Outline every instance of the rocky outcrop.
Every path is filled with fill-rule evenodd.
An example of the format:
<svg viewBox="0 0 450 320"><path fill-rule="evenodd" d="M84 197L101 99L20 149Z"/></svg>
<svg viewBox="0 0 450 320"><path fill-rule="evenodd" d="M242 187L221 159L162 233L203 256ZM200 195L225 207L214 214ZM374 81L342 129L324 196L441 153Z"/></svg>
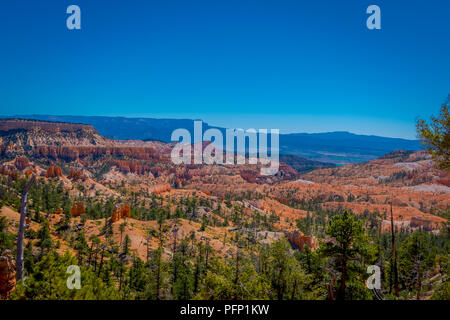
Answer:
<svg viewBox="0 0 450 320"><path fill-rule="evenodd" d="M18 170L22 170L28 167L29 166L29 162L28 158L21 156L23 157L17 157L14 164L15 166Z"/></svg>
<svg viewBox="0 0 450 320"><path fill-rule="evenodd" d="M72 132L86 132L97 133L93 126L89 125L69 123L59 122L50 122L33 120L17 119L0 119L0 131L18 131L41 130L49 133Z"/></svg>
<svg viewBox="0 0 450 320"><path fill-rule="evenodd" d="M98 135L97 131L91 126L79 124L50 122L36 121L13 119L0 119L0 152L10 157L27 155L29 157L39 157L39 156L57 159L59 155L67 154L67 158L75 159L77 156L75 150L61 148L66 146L73 147L85 147L110 146L115 144L113 141Z"/></svg>
<svg viewBox="0 0 450 320"><path fill-rule="evenodd" d="M415 216L411 218L410 223L410 227L415 228L421 228L427 231L431 231L433 228L433 223L432 221L427 219L420 216Z"/></svg>
<svg viewBox="0 0 450 320"><path fill-rule="evenodd" d="M159 194L164 192L168 192L171 191L171 186L167 183L162 183L154 185L150 187L149 187L148 191L152 193Z"/></svg>
<svg viewBox="0 0 450 320"><path fill-rule="evenodd" d="M11 250L6 250L0 257L0 297L4 299L8 299L11 293L15 288L16 281L15 278L15 264L13 260Z"/></svg>
<svg viewBox="0 0 450 320"><path fill-rule="evenodd" d="M250 165L244 169L239 170L240 175L246 182L251 183L263 184L266 183L271 184L276 181L283 180L287 180L295 178L299 174L293 168L288 165L284 163L279 163L279 168L277 173L273 176L269 176L261 175L261 165Z"/></svg>
<svg viewBox="0 0 450 320"><path fill-rule="evenodd" d="M130 217L130 207L128 203L125 203L121 204L117 204L115 207L111 217L111 222L113 223L125 217Z"/></svg>
<svg viewBox="0 0 450 320"><path fill-rule="evenodd" d="M8 165L2 165L0 168L0 174L9 176L14 177L17 175L17 171L15 167L16 166Z"/></svg>
<svg viewBox="0 0 450 320"><path fill-rule="evenodd" d="M445 177L438 180L436 182L440 184L444 185L448 187L450 187L450 175L449 177Z"/></svg>
<svg viewBox="0 0 450 320"><path fill-rule="evenodd" d="M78 180L86 178L83 174L82 170L77 170L71 169L68 178L75 180Z"/></svg>
<svg viewBox="0 0 450 320"><path fill-rule="evenodd" d="M85 207L84 202L80 201L78 201L74 203L71 209L71 215L74 217L80 216L80 215L85 213Z"/></svg>
<svg viewBox="0 0 450 320"><path fill-rule="evenodd" d="M240 173L241 177L246 181L250 183L256 183L257 181L258 176L259 176L257 171L251 170L241 170Z"/></svg>
<svg viewBox="0 0 450 320"><path fill-rule="evenodd" d="M117 166L118 168L121 172L126 174L131 173L140 174L144 174L148 172L151 172L151 168L148 166L140 164L138 161L134 161L128 160L130 161L120 160L114 160L110 162L112 166Z"/></svg>
<svg viewBox="0 0 450 320"><path fill-rule="evenodd" d="M48 178L61 177L62 175L62 171L60 167L52 166L51 166L47 169L45 177L46 176Z"/></svg>
<svg viewBox="0 0 450 320"><path fill-rule="evenodd" d="M32 168L28 169L25 171L26 176L27 175L28 176L33 174L37 174L37 169L30 169Z"/></svg>
<svg viewBox="0 0 450 320"><path fill-rule="evenodd" d="M316 238L311 236L307 236L298 230L294 230L296 231L285 231L285 234L291 244L302 251L306 244L310 249L315 250L318 246Z"/></svg>
<svg viewBox="0 0 450 320"><path fill-rule="evenodd" d="M113 146L109 147L99 146L38 146L34 148L34 156L37 157L50 158L55 160L59 159L67 161L72 161L91 156L95 157L106 156L126 157L141 160L162 160L161 156L155 153L155 152L152 148L138 147L129 147Z"/></svg>

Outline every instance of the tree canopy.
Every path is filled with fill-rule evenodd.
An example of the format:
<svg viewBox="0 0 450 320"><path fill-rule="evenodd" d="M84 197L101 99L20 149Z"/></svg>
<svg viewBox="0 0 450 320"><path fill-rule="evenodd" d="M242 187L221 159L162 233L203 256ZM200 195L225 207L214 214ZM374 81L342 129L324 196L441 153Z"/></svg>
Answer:
<svg viewBox="0 0 450 320"><path fill-rule="evenodd" d="M450 94L449 94L445 103L441 105L440 113L438 117L432 116L429 123L421 119L417 120L417 132L427 150L433 157L440 169L450 170L450 117L449 113L450 99Z"/></svg>

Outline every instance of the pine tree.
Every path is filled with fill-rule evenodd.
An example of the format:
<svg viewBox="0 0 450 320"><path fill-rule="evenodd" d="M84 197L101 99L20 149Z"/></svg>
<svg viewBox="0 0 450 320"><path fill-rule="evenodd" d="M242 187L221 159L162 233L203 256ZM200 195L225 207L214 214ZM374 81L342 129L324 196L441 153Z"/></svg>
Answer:
<svg viewBox="0 0 450 320"><path fill-rule="evenodd" d="M343 301L346 297L346 287L347 283L365 272L365 268L361 262L373 260L373 248L370 246L368 238L365 233L362 222L355 219L354 215L345 210L342 214L334 215L328 224L325 233L330 239L321 246L320 250L326 256L332 258L332 263L334 267L340 274L340 284L337 293L336 298Z"/></svg>
<svg viewBox="0 0 450 320"><path fill-rule="evenodd" d="M425 274L434 264L435 255L433 250L429 250L432 248L430 235L428 233L421 231L416 231L403 242L399 249L399 267L402 280L409 290L416 286L416 299L419 300L421 296L422 283Z"/></svg>

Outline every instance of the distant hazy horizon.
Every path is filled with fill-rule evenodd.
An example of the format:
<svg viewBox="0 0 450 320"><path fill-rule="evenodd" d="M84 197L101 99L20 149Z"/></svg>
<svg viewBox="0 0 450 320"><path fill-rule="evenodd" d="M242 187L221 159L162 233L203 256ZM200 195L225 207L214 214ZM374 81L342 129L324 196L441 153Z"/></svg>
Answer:
<svg viewBox="0 0 450 320"><path fill-rule="evenodd" d="M370 124L371 119L359 119L359 122L355 121L353 122L359 126L353 126L353 131L345 122L337 123L333 126L333 123L329 123L322 118L318 121L317 117L306 116L299 119L303 121L304 126L298 126L286 127L286 121L276 122L277 115L270 115L270 120L265 116L259 117L252 115L246 115L243 117L236 116L236 119L226 119L226 114L220 117L208 116L189 117L189 115L177 116L168 114L166 115L87 115L65 114L39 114L15 114L9 115L1 113L0 118L9 118L13 117L24 118L36 116L73 117L107 117L130 118L140 118L164 120L165 119L190 120L201 120L211 126L226 128L240 128L247 129L251 128L260 129L279 129L281 134L290 134L301 133L314 134L340 132L345 132L358 135L376 136L390 138L394 138L412 140L418 140L415 134L415 123L411 124L412 131L411 135L404 136L392 134L396 128L386 123L384 134L380 134L381 130L364 126L363 120L367 121L366 124ZM296 121L297 115L293 117L288 117L289 120ZM285 126L272 126L278 123ZM324 127L328 125L328 130Z"/></svg>

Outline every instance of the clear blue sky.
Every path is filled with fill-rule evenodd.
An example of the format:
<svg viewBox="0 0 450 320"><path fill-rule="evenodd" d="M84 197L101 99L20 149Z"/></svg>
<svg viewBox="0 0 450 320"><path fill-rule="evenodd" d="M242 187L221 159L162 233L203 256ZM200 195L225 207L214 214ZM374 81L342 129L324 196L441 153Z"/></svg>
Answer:
<svg viewBox="0 0 450 320"><path fill-rule="evenodd" d="M339 130L385 136L415 138L414 118L435 115L450 90L450 0L406 1L398 0L324 1L244 0L170 1L29 0L25 1L3 1L0 10L0 114L114 115L186 118L201 118L214 125L249 128L278 128L286 132L318 132ZM82 15L82 30L73 31L66 29L66 7L71 4L80 5ZM372 3L381 7L381 30L367 30L365 9Z"/></svg>

